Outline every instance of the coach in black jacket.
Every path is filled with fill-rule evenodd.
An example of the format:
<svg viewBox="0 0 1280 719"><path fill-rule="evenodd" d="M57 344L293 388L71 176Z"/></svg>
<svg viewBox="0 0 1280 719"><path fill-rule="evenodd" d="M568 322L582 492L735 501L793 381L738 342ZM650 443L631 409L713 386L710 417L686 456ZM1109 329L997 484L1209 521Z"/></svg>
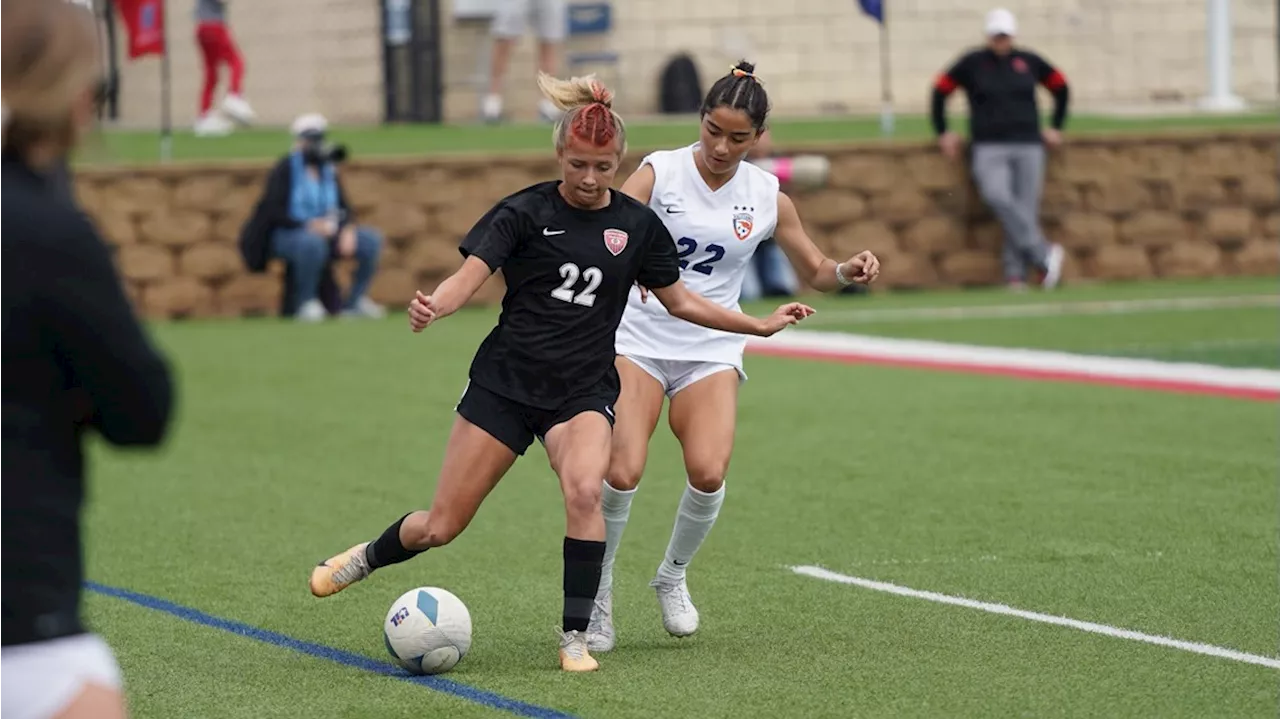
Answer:
<svg viewBox="0 0 1280 719"><path fill-rule="evenodd" d="M936 81L932 95L932 122L944 154L953 159L959 156L960 135L947 129L945 106L947 97L958 88L965 90L971 110L972 170L981 195L999 219L1004 231L1003 263L1006 282L1015 290L1024 287L1028 268L1040 270L1045 288L1055 287L1060 278L1064 254L1062 247L1048 242L1040 229L1038 216L1045 164L1045 145L1056 146L1062 141L1060 132L1066 119L1069 89L1063 74L1034 52L1013 47L1017 19L1007 9L994 9L986 17L987 46L964 54ZM1050 127L1042 131L1036 97L1036 84L1042 84L1054 94L1054 110Z"/></svg>
<svg viewBox="0 0 1280 719"><path fill-rule="evenodd" d="M383 239L373 228L357 226L338 176L338 166L346 157L345 147L330 148L325 142L326 120L318 114L300 116L293 124L295 147L276 164L269 176L263 194L241 234L239 246L250 271L262 273L273 256L287 262L286 289L282 312L304 321L317 321L339 311L346 316L382 317L384 310L365 295L376 271ZM341 301L332 273L332 260L341 257L355 257L356 267L348 297Z"/></svg>

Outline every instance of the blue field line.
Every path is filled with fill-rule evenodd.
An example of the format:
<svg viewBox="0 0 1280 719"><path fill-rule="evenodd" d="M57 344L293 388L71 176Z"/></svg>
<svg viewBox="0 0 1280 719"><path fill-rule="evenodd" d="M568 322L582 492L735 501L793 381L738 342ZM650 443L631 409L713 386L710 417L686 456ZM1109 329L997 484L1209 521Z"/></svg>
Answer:
<svg viewBox="0 0 1280 719"><path fill-rule="evenodd" d="M265 643L375 674L420 685L429 689L458 697L480 705L535 719L572 719L571 715L552 709L525 703L437 676L422 676L412 675L388 661L379 661L359 654L305 641L235 621L218 617L156 597L93 582L85 582L85 588L96 593L124 600L149 609L160 611L193 623L217 629Z"/></svg>

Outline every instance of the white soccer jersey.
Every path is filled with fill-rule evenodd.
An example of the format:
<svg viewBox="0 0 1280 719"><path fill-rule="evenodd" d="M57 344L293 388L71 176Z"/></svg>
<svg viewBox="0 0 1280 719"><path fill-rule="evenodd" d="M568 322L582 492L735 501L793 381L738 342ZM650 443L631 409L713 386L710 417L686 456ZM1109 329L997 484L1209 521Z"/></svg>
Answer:
<svg viewBox="0 0 1280 719"><path fill-rule="evenodd" d="M694 156L697 145L649 154L641 163L653 166L655 182L649 205L658 214L676 242L682 270L680 277L690 290L726 308L738 310L741 286L758 243L773 236L776 226L779 183L775 176L747 162L740 164L732 179L714 193L699 175ZM642 304L638 288L633 288L615 339L617 354L661 359L727 363L741 369L746 336L701 327L672 316L654 296Z"/></svg>

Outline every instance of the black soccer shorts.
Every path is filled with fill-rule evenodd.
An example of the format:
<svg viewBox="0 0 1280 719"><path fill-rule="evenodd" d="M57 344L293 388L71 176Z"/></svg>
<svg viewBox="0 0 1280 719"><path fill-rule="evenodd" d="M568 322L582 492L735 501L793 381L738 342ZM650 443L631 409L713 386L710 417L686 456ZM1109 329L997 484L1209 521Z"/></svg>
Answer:
<svg viewBox="0 0 1280 719"><path fill-rule="evenodd" d="M603 381L570 397L557 408L548 410L519 403L492 392L474 383L469 383L456 408L459 415L500 441L518 455L523 455L535 438L544 442L546 433L553 427L567 421L584 412L594 411L604 415L612 427L615 421L614 406L620 394L616 384Z"/></svg>

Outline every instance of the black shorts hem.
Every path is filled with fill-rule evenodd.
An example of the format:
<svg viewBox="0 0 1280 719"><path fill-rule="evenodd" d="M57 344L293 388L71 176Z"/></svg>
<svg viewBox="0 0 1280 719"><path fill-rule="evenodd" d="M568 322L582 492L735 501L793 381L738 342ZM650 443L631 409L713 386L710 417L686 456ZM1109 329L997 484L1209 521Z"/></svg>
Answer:
<svg viewBox="0 0 1280 719"><path fill-rule="evenodd" d="M467 390L455 409L459 416L500 442L518 456L523 456L533 441L534 437L521 418L512 414L511 408L503 405L508 401L473 384Z"/></svg>
<svg viewBox="0 0 1280 719"><path fill-rule="evenodd" d="M487 433L506 446L518 456L523 456L535 438L545 444L545 435L554 427L570 420L584 412L597 412L606 418L611 428L616 424L613 407L620 392L614 383L603 382L569 398L561 406L550 410L529 406L504 397L472 382L457 405L456 412L464 419Z"/></svg>

